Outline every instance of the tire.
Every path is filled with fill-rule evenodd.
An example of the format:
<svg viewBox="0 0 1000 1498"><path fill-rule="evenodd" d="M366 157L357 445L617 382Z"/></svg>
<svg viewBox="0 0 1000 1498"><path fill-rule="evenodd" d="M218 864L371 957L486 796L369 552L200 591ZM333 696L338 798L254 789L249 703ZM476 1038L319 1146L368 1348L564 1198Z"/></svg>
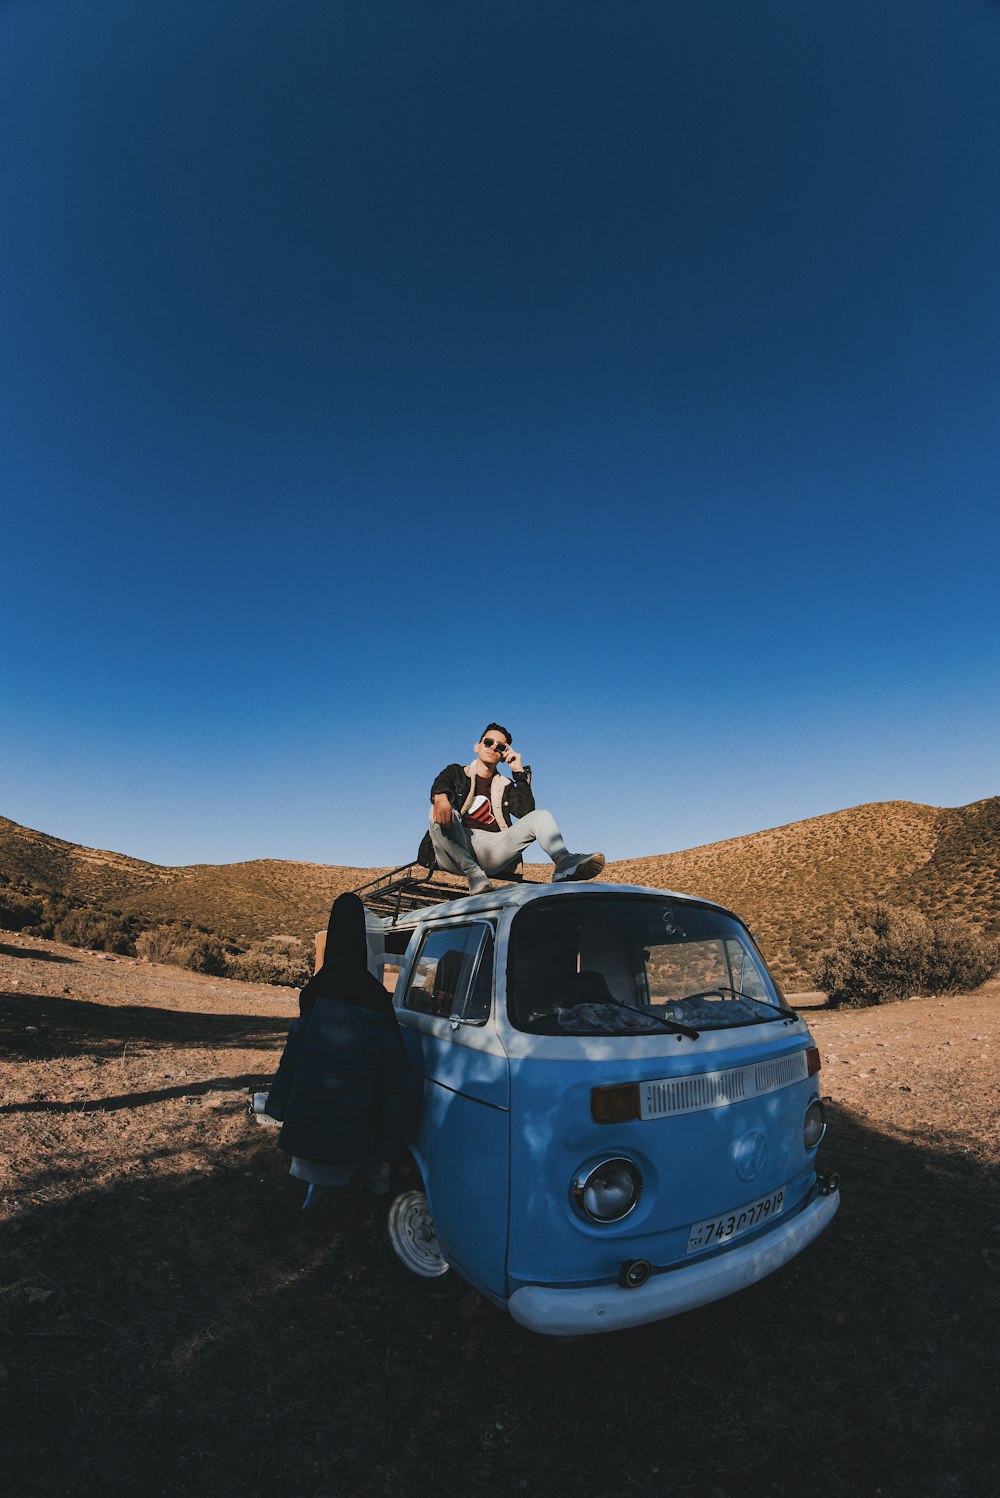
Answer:
<svg viewBox="0 0 1000 1498"><path fill-rule="evenodd" d="M438 1242L422 1180L414 1166L402 1171L387 1195L377 1201L375 1209L376 1229L383 1253L394 1276L419 1294L436 1299L450 1299L462 1294L467 1288L464 1282L445 1260Z"/></svg>

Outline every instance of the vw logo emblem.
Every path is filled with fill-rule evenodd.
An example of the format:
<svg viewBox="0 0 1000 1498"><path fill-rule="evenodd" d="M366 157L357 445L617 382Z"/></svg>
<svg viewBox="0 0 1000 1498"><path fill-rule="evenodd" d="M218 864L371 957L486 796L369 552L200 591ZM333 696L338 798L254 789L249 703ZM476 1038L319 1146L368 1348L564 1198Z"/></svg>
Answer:
<svg viewBox="0 0 1000 1498"><path fill-rule="evenodd" d="M760 1132L754 1131L747 1134L737 1142L734 1151L735 1168L740 1179L748 1182L756 1178L761 1172L764 1166L767 1153L766 1140Z"/></svg>

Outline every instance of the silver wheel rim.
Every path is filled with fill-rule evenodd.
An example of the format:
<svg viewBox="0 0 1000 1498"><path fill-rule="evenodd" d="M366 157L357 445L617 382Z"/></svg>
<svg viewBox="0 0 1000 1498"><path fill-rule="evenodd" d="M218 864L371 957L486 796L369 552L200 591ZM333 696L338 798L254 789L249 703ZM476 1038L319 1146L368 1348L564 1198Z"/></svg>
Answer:
<svg viewBox="0 0 1000 1498"><path fill-rule="evenodd" d="M421 1191L412 1190L401 1193L393 1200L389 1208L387 1221L389 1240L396 1255L405 1268L416 1275L427 1278L438 1278L449 1272L449 1265L442 1255L425 1193Z"/></svg>

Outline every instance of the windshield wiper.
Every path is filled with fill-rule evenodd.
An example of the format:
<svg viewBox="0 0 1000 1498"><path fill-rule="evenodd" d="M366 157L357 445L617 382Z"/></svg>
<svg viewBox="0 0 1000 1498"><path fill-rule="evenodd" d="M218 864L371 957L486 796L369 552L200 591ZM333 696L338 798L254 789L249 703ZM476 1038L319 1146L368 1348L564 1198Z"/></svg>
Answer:
<svg viewBox="0 0 1000 1498"><path fill-rule="evenodd" d="M651 1019L672 1033L677 1033L694 1040L700 1037L700 1032L690 1027L651 1012L647 1009L620 1001L614 1000L614 1006L634 1012L645 1018Z"/></svg>
<svg viewBox="0 0 1000 1498"><path fill-rule="evenodd" d="M713 988L685 995L684 998L674 1002L683 1002L717 995L721 997L727 994L733 995L737 998L760 1004L786 1016L797 1017L793 1009L773 1002L726 985L720 985Z"/></svg>

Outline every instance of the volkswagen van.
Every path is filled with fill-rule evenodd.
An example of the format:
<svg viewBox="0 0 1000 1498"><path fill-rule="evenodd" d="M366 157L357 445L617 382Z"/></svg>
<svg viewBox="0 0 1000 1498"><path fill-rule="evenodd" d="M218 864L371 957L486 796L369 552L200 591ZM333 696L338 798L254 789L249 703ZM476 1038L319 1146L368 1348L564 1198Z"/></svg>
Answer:
<svg viewBox="0 0 1000 1498"><path fill-rule="evenodd" d="M368 922L371 965L391 990L412 1068L423 1081L423 1112L379 1221L384 1246L399 1274L434 1293L465 1281L533 1332L568 1335L609 1331L666 1318L733 1293L780 1268L810 1244L832 1219L840 1203L837 1178L817 1173L817 1153L827 1125L819 1088L820 1056L804 1020L786 1003L748 929L732 912L704 900L644 887L564 883L513 886Z"/></svg>

